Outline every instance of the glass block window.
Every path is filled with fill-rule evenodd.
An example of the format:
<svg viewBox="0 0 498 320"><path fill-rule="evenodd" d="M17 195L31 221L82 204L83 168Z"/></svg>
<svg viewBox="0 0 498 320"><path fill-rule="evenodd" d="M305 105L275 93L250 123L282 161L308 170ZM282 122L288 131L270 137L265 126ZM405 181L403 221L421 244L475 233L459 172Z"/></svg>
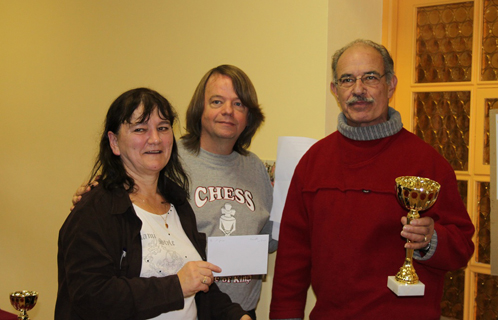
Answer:
<svg viewBox="0 0 498 320"><path fill-rule="evenodd" d="M466 208L467 208L467 200L468 186L468 182L466 181L459 180L457 181L458 189L459 193Z"/></svg>
<svg viewBox="0 0 498 320"><path fill-rule="evenodd" d="M463 319L465 287L465 268L448 272L445 277L443 296L441 302L441 312L442 316L452 319ZM465 205L467 206L468 181L458 180L458 187L460 195Z"/></svg>
<svg viewBox="0 0 498 320"><path fill-rule="evenodd" d="M490 163L490 144L489 115L489 111L493 109L498 109L498 99L486 99L485 102L485 108L484 131L484 137L483 160L483 164L489 165Z"/></svg>
<svg viewBox="0 0 498 320"><path fill-rule="evenodd" d="M453 92L424 92L414 93L415 111L415 134L421 138L436 149L442 155L443 155L452 166L454 170L468 170L469 147L470 100L470 91L455 91Z"/></svg>
<svg viewBox="0 0 498 320"><path fill-rule="evenodd" d="M417 8L416 49L415 83L420 83L471 81L472 57L473 25L473 2L464 2L462 3L423 7Z"/></svg>
<svg viewBox="0 0 498 320"><path fill-rule="evenodd" d="M477 284L475 295L475 320L493 320L498 319L498 277L484 274L476 274L476 286Z"/></svg>
<svg viewBox="0 0 498 320"><path fill-rule="evenodd" d="M441 315L448 318L455 319L463 319L464 292L465 276L465 269L458 269L460 270L452 271L448 272L445 277L444 289L444 293L441 302Z"/></svg>
<svg viewBox="0 0 498 320"><path fill-rule="evenodd" d="M476 258L476 262L488 264L490 263L490 224L490 182L482 182L478 184L477 204L478 218L476 229L477 239Z"/></svg>
<svg viewBox="0 0 498 320"><path fill-rule="evenodd" d="M482 59L481 80L488 81L498 80L498 48L497 50L498 42L498 0L485 0L483 8L483 27L482 50Z"/></svg>

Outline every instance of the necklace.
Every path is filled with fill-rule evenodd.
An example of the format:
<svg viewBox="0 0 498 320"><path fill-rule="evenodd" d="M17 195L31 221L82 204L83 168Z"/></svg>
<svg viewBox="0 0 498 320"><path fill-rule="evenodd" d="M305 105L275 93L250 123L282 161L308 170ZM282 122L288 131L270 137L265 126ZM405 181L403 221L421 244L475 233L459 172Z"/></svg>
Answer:
<svg viewBox="0 0 498 320"><path fill-rule="evenodd" d="M167 218L169 214L169 212L165 214L160 216L162 217L160 218L162 218L167 229L169 228L167 221Z"/></svg>
<svg viewBox="0 0 498 320"><path fill-rule="evenodd" d="M137 198L134 200L135 199L131 199L133 203L137 203L136 199L140 200L142 204L148 208L152 214L155 214L160 216L163 220L166 228L167 228L168 230L169 226L167 222L167 217L169 213L172 210L170 210L165 214L157 214L155 208L151 205L149 203L147 199L145 199L138 195L138 193L133 193L133 198ZM165 201L161 201L161 205L164 205L168 203Z"/></svg>

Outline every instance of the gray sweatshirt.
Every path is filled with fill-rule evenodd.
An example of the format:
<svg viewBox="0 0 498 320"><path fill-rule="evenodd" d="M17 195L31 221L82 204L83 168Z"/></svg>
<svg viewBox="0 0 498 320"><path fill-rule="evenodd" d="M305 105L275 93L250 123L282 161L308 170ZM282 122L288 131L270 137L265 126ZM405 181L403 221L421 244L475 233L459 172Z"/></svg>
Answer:
<svg viewBox="0 0 498 320"><path fill-rule="evenodd" d="M186 150L180 140L178 144L180 157L190 179L190 203L196 215L198 230L208 236L231 236L242 235L271 234L272 225L269 219L272 203L273 190L265 167L261 160L253 153L245 156L233 151L230 155L220 155L211 153L201 149L197 155ZM255 309L261 293L262 276L242 276L217 278L216 282L220 289L231 297L232 301L239 303L245 311ZM270 252L276 251L277 240L270 240L269 247Z"/></svg>

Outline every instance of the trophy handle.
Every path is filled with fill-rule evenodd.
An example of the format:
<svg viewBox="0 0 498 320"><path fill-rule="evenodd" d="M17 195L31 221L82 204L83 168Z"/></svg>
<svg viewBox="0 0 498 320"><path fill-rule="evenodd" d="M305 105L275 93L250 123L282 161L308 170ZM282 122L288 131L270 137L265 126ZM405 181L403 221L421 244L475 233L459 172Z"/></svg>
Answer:
<svg viewBox="0 0 498 320"><path fill-rule="evenodd" d="M416 219L420 218L420 215L417 210L414 209L410 209L409 213L407 215L407 224L410 224L411 221Z"/></svg>
<svg viewBox="0 0 498 320"><path fill-rule="evenodd" d="M17 320L30 320L29 316L28 315L26 310L24 309L23 309L18 316Z"/></svg>
<svg viewBox="0 0 498 320"><path fill-rule="evenodd" d="M418 283L419 279L417 274L413 265L413 257L414 249L406 249L406 255L404 263L395 277L397 281L408 284L414 284ZM410 224L411 221L420 218L420 215L417 210L411 208L407 216L407 224ZM409 243L411 242L408 238L405 242Z"/></svg>

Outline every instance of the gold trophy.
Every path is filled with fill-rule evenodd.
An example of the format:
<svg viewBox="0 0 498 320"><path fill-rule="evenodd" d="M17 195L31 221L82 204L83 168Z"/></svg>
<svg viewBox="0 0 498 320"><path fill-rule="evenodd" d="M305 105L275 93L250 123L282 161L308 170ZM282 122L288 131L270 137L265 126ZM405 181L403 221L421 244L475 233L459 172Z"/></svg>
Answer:
<svg viewBox="0 0 498 320"><path fill-rule="evenodd" d="M10 301L13 307L17 310L21 312L18 317L19 320L29 320L27 313L27 311L31 310L36 304L38 297L38 293L35 291L28 291L22 290L24 291L17 291L10 294Z"/></svg>
<svg viewBox="0 0 498 320"><path fill-rule="evenodd" d="M430 179L413 176L403 176L395 179L396 183L396 192L397 198L402 206L410 211L407 215L408 225L412 220L420 218L419 212L429 209L436 202L440 188L440 184ZM425 286L419 279L412 264L414 249L406 249L406 257L403 265L395 276L388 277L388 286L397 296L424 296Z"/></svg>

